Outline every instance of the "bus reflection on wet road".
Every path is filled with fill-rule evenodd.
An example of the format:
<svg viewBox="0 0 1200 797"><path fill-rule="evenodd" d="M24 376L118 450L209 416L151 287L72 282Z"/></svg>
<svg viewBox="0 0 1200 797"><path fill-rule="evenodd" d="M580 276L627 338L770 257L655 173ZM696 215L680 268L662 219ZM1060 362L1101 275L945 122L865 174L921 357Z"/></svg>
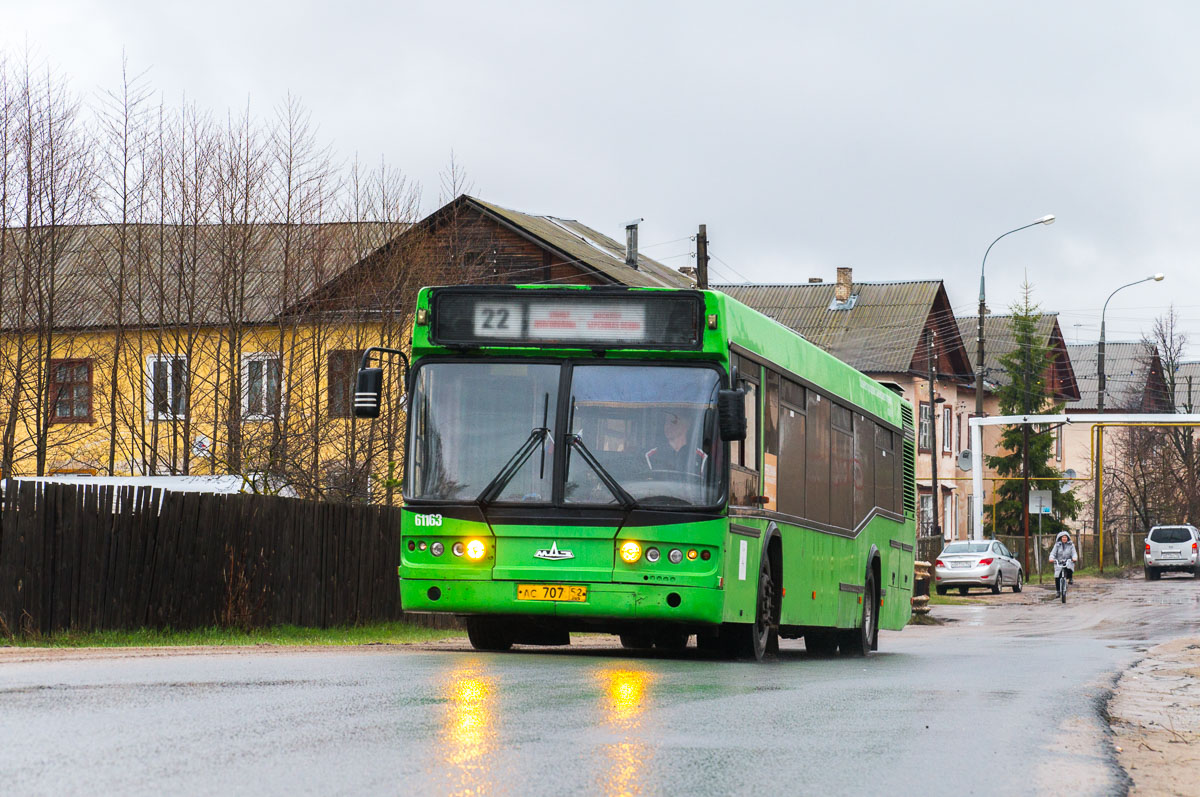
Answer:
<svg viewBox="0 0 1200 797"><path fill-rule="evenodd" d="M446 701L445 710L440 736L443 768L447 778L445 793L470 795L487 792L491 783L493 756L496 748L497 732L494 706L496 691L496 680L488 674L482 659L472 659L458 665L446 675L440 690Z"/></svg>
<svg viewBox="0 0 1200 797"><path fill-rule="evenodd" d="M643 721L650 703L649 687L655 675L650 670L613 667L603 667L595 673L603 688L603 721L614 737L603 746L607 766L601 781L604 793L613 797L642 794L643 771L652 764L653 748L644 741L650 729L643 728Z"/></svg>

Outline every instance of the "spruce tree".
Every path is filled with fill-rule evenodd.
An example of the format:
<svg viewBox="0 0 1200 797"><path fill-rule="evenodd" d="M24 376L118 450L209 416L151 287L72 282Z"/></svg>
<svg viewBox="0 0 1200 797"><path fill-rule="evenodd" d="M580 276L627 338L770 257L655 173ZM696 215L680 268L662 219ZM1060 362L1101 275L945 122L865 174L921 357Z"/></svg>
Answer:
<svg viewBox="0 0 1200 797"><path fill-rule="evenodd" d="M1010 308L1015 345L1012 350L998 359L1009 381L998 390L1000 415L1059 414L1063 404L1055 404L1047 393L1046 374L1052 361L1052 354L1046 340L1036 332L1042 313L1031 297L1032 287L1026 282L1021 300ZM995 525L991 534L1022 535L1024 527L1022 492L1023 431L1021 425L1010 425L1003 428L999 446L1007 453L985 456L985 461L997 474L1012 479L995 482ZM1062 473L1050 464L1055 436L1050 428L1031 427L1029 437L1029 457L1030 489L1051 490L1053 515L1042 517L1043 533L1056 533L1065 526L1064 519L1075 519L1081 505L1073 493L1063 491ZM1031 531L1035 529L1037 521L1031 518ZM990 512L984 516L991 523Z"/></svg>

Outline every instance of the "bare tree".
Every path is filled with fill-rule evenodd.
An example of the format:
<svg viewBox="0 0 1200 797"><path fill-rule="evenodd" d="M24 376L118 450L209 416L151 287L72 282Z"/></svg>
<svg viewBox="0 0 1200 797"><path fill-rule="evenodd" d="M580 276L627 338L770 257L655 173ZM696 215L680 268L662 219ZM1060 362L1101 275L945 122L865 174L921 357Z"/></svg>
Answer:
<svg viewBox="0 0 1200 797"><path fill-rule="evenodd" d="M98 130L103 140L103 166L99 183L104 193L99 204L100 214L115 234L102 239L93 254L94 262L98 265L96 287L105 294L113 338L106 370L108 375L108 405L105 412L108 431L107 472L115 476L118 440L122 438L119 417L122 403L118 394L127 370L124 360L129 323L128 312L131 273L139 266L141 227L146 204L147 150L150 145L149 110L150 92L145 81L145 73L130 76L127 58L122 60L122 83L119 90L104 92Z"/></svg>

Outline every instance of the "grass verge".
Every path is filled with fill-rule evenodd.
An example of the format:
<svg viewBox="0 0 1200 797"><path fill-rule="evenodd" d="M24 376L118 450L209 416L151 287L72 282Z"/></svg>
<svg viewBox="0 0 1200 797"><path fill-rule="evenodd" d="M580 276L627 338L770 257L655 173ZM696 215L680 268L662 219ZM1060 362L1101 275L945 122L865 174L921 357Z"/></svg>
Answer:
<svg viewBox="0 0 1200 797"><path fill-rule="evenodd" d="M939 595L935 592L930 595L929 605L972 605L978 603L977 599L973 601L970 597L957 595L953 596L947 595Z"/></svg>
<svg viewBox="0 0 1200 797"><path fill-rule="evenodd" d="M108 647L235 646L273 645L280 646L319 646L397 644L424 642L462 635L462 631L451 629L432 629L401 622L392 622L324 629L284 625L249 631L216 627L190 630L144 629L133 631L105 631L87 632L65 631L50 635L20 636L0 638L0 647L32 647L55 648Z"/></svg>

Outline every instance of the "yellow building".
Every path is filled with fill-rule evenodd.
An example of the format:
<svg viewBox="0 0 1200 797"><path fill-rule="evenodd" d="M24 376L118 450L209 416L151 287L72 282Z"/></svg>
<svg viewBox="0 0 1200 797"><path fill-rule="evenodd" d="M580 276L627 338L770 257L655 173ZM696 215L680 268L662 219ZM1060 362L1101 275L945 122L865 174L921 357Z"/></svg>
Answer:
<svg viewBox="0 0 1200 797"><path fill-rule="evenodd" d="M364 349L376 345L403 348L408 342L415 291L422 285L473 282L566 282L688 286L686 276L635 253L636 268L628 265L623 245L574 221L520 213L463 196L415 224L354 223L307 225L108 225L8 230L0 241L0 476L78 473L100 475L241 474L259 490L285 485L303 496L339 498L394 498L404 417L397 402L373 423L351 418L354 376Z"/></svg>

